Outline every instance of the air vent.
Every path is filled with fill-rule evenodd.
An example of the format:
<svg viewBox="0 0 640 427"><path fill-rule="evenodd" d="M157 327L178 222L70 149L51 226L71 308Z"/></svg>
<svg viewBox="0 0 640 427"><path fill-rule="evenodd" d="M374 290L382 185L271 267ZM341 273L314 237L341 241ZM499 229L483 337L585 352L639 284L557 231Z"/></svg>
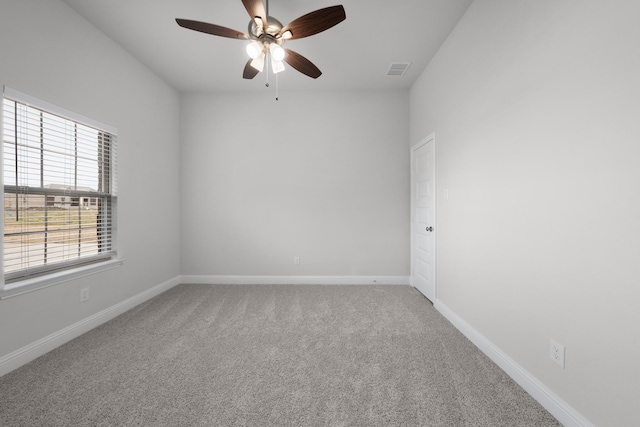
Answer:
<svg viewBox="0 0 640 427"><path fill-rule="evenodd" d="M404 75L411 64L410 62L395 62L391 63L386 75L389 76L402 76Z"/></svg>

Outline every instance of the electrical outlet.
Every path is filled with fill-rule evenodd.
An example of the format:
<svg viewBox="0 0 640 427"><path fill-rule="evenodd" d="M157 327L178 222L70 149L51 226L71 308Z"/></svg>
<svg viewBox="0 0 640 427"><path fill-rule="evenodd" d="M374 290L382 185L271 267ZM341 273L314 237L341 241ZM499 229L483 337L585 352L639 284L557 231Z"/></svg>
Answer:
<svg viewBox="0 0 640 427"><path fill-rule="evenodd" d="M84 302L89 300L89 289L88 287L80 290L80 302Z"/></svg>
<svg viewBox="0 0 640 427"><path fill-rule="evenodd" d="M294 265L299 265L300 263L300 257L298 256L294 256Z"/></svg>
<svg viewBox="0 0 640 427"><path fill-rule="evenodd" d="M549 355L550 359L556 363L564 369L565 367L565 347L551 339L550 342L550 350Z"/></svg>

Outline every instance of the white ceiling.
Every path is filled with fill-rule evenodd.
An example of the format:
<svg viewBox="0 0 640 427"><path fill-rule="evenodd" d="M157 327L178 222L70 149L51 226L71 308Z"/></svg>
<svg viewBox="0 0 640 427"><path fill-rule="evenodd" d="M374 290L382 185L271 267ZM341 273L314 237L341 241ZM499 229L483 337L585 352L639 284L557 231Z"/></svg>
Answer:
<svg viewBox="0 0 640 427"><path fill-rule="evenodd" d="M278 76L281 90L297 89L308 90L332 90L406 89L411 86L467 9L473 0L269 0L269 13L285 24L311 11L342 3L346 12L347 20L324 32L307 38L285 42L287 47L301 54L313 62L324 73L316 81L289 67ZM246 32L249 17L240 0L63 0L96 27L124 48L176 89L187 92L239 90L256 90L264 87L266 77L262 72L252 80L242 79L242 72L247 59L244 47L246 41L218 37L182 28L176 24L175 18L198 20ZM405 76L385 76L391 62L412 62Z"/></svg>

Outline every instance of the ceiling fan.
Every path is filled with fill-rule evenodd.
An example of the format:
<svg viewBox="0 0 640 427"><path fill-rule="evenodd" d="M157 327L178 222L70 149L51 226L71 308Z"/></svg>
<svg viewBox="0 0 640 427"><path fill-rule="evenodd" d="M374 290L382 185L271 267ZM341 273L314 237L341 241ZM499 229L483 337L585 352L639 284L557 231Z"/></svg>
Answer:
<svg viewBox="0 0 640 427"><path fill-rule="evenodd" d="M322 73L313 63L303 56L289 49L281 47L286 41L303 38L322 32L336 25L346 19L344 7L340 5L323 8L304 15L283 26L281 22L269 15L269 0L266 0L266 9L262 0L241 0L251 19L248 25L248 33L235 30L209 23L178 18L176 21L181 27L217 36L243 40L251 40L246 49L250 58L246 64L243 73L243 78L252 79L263 70L268 55L270 59L272 71L278 73L284 70L283 61L298 71L314 79L319 77Z"/></svg>

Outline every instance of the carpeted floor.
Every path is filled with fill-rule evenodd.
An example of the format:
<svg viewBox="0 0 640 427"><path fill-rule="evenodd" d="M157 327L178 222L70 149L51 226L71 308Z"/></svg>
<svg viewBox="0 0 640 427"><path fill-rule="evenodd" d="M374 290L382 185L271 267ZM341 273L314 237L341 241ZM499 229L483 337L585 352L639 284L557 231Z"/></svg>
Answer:
<svg viewBox="0 0 640 427"><path fill-rule="evenodd" d="M558 422L439 314L415 289L407 286L239 286L181 285L143 304L0 379L0 426L417 426L560 426Z"/></svg>

